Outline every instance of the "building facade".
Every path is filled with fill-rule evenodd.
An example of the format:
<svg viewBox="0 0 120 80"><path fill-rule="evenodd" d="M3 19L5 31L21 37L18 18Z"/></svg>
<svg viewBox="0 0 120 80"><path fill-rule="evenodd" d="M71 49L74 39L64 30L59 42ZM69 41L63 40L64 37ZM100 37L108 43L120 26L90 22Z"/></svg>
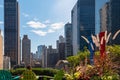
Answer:
<svg viewBox="0 0 120 80"><path fill-rule="evenodd" d="M78 47L79 47L78 44L78 35L77 37L78 33L77 28L78 21L77 20L78 14L77 9L78 11L77 7L77 3L76 3L71 12L72 22L71 20L72 24L72 39L73 51L73 55L75 55L78 51L79 50Z"/></svg>
<svg viewBox="0 0 120 80"><path fill-rule="evenodd" d="M73 33L73 53L74 55L78 53L77 52L80 50L83 50L86 45L87 47L87 44L84 39L83 40L81 36L85 36L86 37L91 36L91 34L95 34L95 0L78 0L73 9L72 10L71 15L72 19L71 23L72 21Z"/></svg>
<svg viewBox="0 0 120 80"><path fill-rule="evenodd" d="M31 59L30 61L31 56L30 58L31 50L31 40L27 37L29 36L25 35L24 36L22 40L22 62L24 62L26 66L29 65L31 65Z"/></svg>
<svg viewBox="0 0 120 80"><path fill-rule="evenodd" d="M105 4L100 10L100 32L102 32L106 31L110 32L110 31L109 28L110 30L109 26L110 22L109 21L110 16L109 18L109 2L105 3Z"/></svg>
<svg viewBox="0 0 120 80"><path fill-rule="evenodd" d="M49 46L47 49L47 67L50 68L55 68L55 66L59 58L58 55L57 50L52 48L52 46Z"/></svg>
<svg viewBox="0 0 120 80"><path fill-rule="evenodd" d="M0 69L3 69L3 38L1 34L1 29L0 31Z"/></svg>
<svg viewBox="0 0 120 80"><path fill-rule="evenodd" d="M10 57L11 62L10 60L12 66L15 65L19 64L20 62L19 58L20 56L19 57L20 51L20 43L19 28L19 6L17 0L4 0L4 52L5 54L3 55Z"/></svg>
<svg viewBox="0 0 120 80"><path fill-rule="evenodd" d="M10 57L4 56L3 63L3 69L8 70L12 69L11 68L11 66Z"/></svg>
<svg viewBox="0 0 120 80"><path fill-rule="evenodd" d="M37 47L38 55L38 59L41 60L43 51L44 49L43 50L44 45L40 45Z"/></svg>
<svg viewBox="0 0 120 80"><path fill-rule="evenodd" d="M59 41L58 48L59 60L64 60L65 58L65 38L63 36L59 36Z"/></svg>
<svg viewBox="0 0 120 80"><path fill-rule="evenodd" d="M110 30L112 34L112 38L114 34L119 30L120 30L120 0L110 0L110 6L109 4L110 8ZM111 40L111 44L120 44L120 35L118 35L115 40Z"/></svg>
<svg viewBox="0 0 120 80"><path fill-rule="evenodd" d="M46 68L47 66L47 48L44 44L43 48L42 59L42 67Z"/></svg>
<svg viewBox="0 0 120 80"><path fill-rule="evenodd" d="M67 23L66 25L65 23L65 57L68 57L73 55L72 48L72 24L71 23Z"/></svg>

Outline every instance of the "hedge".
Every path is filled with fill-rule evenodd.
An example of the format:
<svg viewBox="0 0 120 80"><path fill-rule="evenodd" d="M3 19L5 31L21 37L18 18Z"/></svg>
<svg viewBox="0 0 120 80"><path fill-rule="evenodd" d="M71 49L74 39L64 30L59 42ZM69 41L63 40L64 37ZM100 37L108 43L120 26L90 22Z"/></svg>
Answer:
<svg viewBox="0 0 120 80"><path fill-rule="evenodd" d="M35 74L39 76L42 75L50 76L54 77L54 75L60 70L48 68L32 68L32 70ZM10 71L13 76L18 75L20 75L27 69L23 68L17 68L19 69L11 70Z"/></svg>

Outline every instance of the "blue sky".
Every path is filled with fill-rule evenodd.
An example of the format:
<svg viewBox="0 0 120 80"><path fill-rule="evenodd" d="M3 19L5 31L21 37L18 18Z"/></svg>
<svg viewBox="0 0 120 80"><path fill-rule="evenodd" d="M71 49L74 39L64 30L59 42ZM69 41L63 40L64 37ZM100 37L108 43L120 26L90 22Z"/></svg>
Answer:
<svg viewBox="0 0 120 80"><path fill-rule="evenodd" d="M31 38L31 50L32 52L36 52L38 44L39 45L44 45L48 46L49 45L53 45L54 49L56 46L56 41L59 37L59 35L64 35L64 24L71 21L71 11L73 7L77 0L17 0L19 1L20 11L20 36L22 40L24 34L27 34L29 38L30 40ZM100 32L99 31L99 10L104 4L107 0L96 0L96 33ZM4 27L3 23L4 18L3 13L4 15L3 6L3 1L5 0L0 0L0 27L3 31Z"/></svg>

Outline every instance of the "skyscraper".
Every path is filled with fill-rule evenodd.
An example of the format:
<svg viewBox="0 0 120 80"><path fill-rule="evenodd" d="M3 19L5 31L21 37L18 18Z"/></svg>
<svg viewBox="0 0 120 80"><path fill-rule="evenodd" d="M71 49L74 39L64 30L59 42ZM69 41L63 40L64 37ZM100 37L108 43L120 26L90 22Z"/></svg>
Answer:
<svg viewBox="0 0 120 80"><path fill-rule="evenodd" d="M31 43L30 38L29 40L27 35L24 35L23 39L22 40L22 60L25 64L26 66L31 64L30 59L31 47Z"/></svg>
<svg viewBox="0 0 120 80"><path fill-rule="evenodd" d="M71 23L67 23L66 25L65 23L65 57L72 56L73 55L72 48L72 24Z"/></svg>
<svg viewBox="0 0 120 80"><path fill-rule="evenodd" d="M59 60L64 60L65 58L65 38L63 36L59 36L59 41L58 48Z"/></svg>
<svg viewBox="0 0 120 80"><path fill-rule="evenodd" d="M1 29L0 31L0 69L3 69L3 38L1 34Z"/></svg>
<svg viewBox="0 0 120 80"><path fill-rule="evenodd" d="M43 50L44 46L45 45L40 45L37 47L38 51L38 56L37 56L39 60L42 59L42 55L44 48Z"/></svg>
<svg viewBox="0 0 120 80"><path fill-rule="evenodd" d="M19 61L20 47L20 43L19 28L19 8L17 0L4 0L4 52L5 54L3 55L10 57L11 62L10 60L12 66L20 63Z"/></svg>
<svg viewBox="0 0 120 80"><path fill-rule="evenodd" d="M116 32L117 31L120 29L120 0L110 0L110 30L112 34L112 37ZM120 44L120 36L119 34L116 38L116 39L111 41L113 45L114 44Z"/></svg>
<svg viewBox="0 0 120 80"><path fill-rule="evenodd" d="M100 9L100 32L103 32L107 30L109 32L110 32L109 28L110 30L109 26L110 22L109 21L109 17L110 19L109 15L110 11L109 13L109 2L106 2L104 6Z"/></svg>
<svg viewBox="0 0 120 80"><path fill-rule="evenodd" d="M42 59L42 67L47 67L47 48L44 44L43 48Z"/></svg>
<svg viewBox="0 0 120 80"><path fill-rule="evenodd" d="M52 48L52 46L49 46L47 49L47 67L51 68L55 68L55 64L57 63L58 59L58 55L57 50Z"/></svg>
<svg viewBox="0 0 120 80"><path fill-rule="evenodd" d="M86 37L91 36L91 34L95 34L95 0L78 0L73 9L72 10L71 15L72 13L71 17L72 15L72 19L71 23L72 21L73 33L73 54L75 55L79 50L83 50L84 47L88 45L87 44L84 39L83 40L81 36L85 36Z"/></svg>

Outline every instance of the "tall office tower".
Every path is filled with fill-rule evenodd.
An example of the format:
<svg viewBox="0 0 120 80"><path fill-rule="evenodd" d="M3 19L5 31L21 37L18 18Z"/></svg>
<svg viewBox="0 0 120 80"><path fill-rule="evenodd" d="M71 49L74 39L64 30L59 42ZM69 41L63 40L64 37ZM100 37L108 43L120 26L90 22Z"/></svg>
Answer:
<svg viewBox="0 0 120 80"><path fill-rule="evenodd" d="M3 38L1 34L1 29L0 31L0 69L3 69Z"/></svg>
<svg viewBox="0 0 120 80"><path fill-rule="evenodd" d="M4 0L4 52L5 54L3 55L10 57L11 66L12 66L16 65L20 63L19 61L20 47L20 43L19 28L19 6L17 0Z"/></svg>
<svg viewBox="0 0 120 80"><path fill-rule="evenodd" d="M47 66L47 48L44 44L43 48L42 59L42 67L46 68Z"/></svg>
<svg viewBox="0 0 120 80"><path fill-rule="evenodd" d="M25 64L26 66L31 64L30 59L31 47L31 43L30 38L29 40L27 35L24 35L23 39L22 40L22 60Z"/></svg>
<svg viewBox="0 0 120 80"><path fill-rule="evenodd" d="M42 59L42 55L44 48L43 50L44 45L40 45L37 47L38 55L38 59L41 60Z"/></svg>
<svg viewBox="0 0 120 80"><path fill-rule="evenodd" d="M86 45L87 47L87 44L84 39L83 40L81 36L83 36L88 37L92 35L90 34L95 34L95 0L78 0L73 9L72 10L71 15L72 19L71 23L72 21L73 32L72 30L73 34L73 54L76 55L79 50L83 50Z"/></svg>
<svg viewBox="0 0 120 80"><path fill-rule="evenodd" d="M65 38L63 36L59 36L59 41L58 48L59 46L58 52L59 56L59 60L64 60L65 58Z"/></svg>
<svg viewBox="0 0 120 80"><path fill-rule="evenodd" d="M105 4L100 10L100 32L102 32L106 31L110 32L110 31L109 28L110 30L109 26L110 28L109 23L110 25L109 18L110 18L109 15L109 2L105 3Z"/></svg>
<svg viewBox="0 0 120 80"><path fill-rule="evenodd" d="M65 57L72 56L73 55L72 48L72 24L71 23L67 23L66 25L65 23Z"/></svg>
<svg viewBox="0 0 120 80"><path fill-rule="evenodd" d="M119 29L120 31L120 0L110 0L110 30L112 34L112 37ZM119 44L120 46L120 35L118 35L115 40L111 40L112 44Z"/></svg>
<svg viewBox="0 0 120 80"><path fill-rule="evenodd" d="M57 52L58 54L59 44L59 40L57 40L56 43Z"/></svg>

